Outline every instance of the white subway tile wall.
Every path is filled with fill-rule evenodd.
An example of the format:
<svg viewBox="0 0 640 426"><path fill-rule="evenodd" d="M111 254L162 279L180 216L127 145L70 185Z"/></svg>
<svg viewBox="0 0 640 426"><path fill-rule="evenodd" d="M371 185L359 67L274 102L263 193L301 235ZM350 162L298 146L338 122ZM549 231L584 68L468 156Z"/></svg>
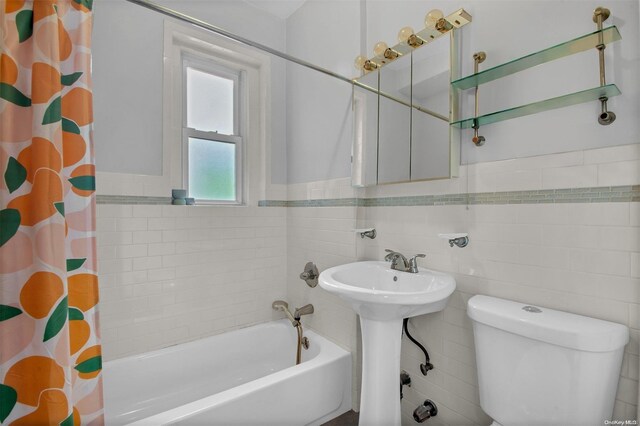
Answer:
<svg viewBox="0 0 640 426"><path fill-rule="evenodd" d="M286 299L295 308L313 302L316 313L304 318L302 323L354 353L354 409L359 406L360 366L360 335L357 317L346 303L317 287L311 290L299 277L306 262L314 261L320 270L357 260L382 259L386 247L409 254L427 253L419 266L451 272L459 285L445 311L411 319L410 330L428 347L435 369L425 378L419 371L422 353L403 338L402 366L412 377L412 388L405 388L402 406L403 424L415 424L410 414L427 397L437 402L440 414L429 422L440 425L490 424L490 419L480 409L472 329L466 314L466 302L473 294L486 294L627 324L631 330L631 342L626 348L614 415L615 419L635 419L638 387L640 320L640 202L619 202L613 203L538 204L387 207L211 207L99 205L97 222L101 299L101 322L106 360L191 340L278 317L269 306L274 299ZM462 166L458 179L381 186L355 190L348 178L287 186L287 200L426 195L640 184L640 144ZM451 248L436 235L443 232L469 232L471 241L467 249ZM379 231L376 240L361 239L352 229L373 226ZM282 187L274 199L284 199Z"/></svg>
<svg viewBox="0 0 640 426"><path fill-rule="evenodd" d="M352 396L353 408L357 410L359 405L360 371L359 344L360 338L357 316L347 303L335 296L321 289L319 285L311 289L299 276L307 262L313 261L320 271L342 264L353 262L358 259L355 240L356 207L303 207L287 209L287 245L288 253L287 296L289 303L297 307L312 303L315 309L314 314L303 318L303 323L351 352L353 365L352 372Z"/></svg>
<svg viewBox="0 0 640 426"><path fill-rule="evenodd" d="M614 415L614 419L635 419L638 389L640 322L640 253L640 202L611 203L537 204L449 206L375 207L294 207L288 209L289 298L304 303L312 300L326 315L314 314L309 323L315 329L353 351L357 364L359 357L359 334L357 319L344 302L316 289L307 289L303 282L295 278L306 261L315 260L320 269L356 260L381 259L387 247L409 254L427 253L420 266L450 272L456 277L458 288L444 311L411 319L409 326L414 335L428 347L435 368L425 377L418 371L424 357L416 346L403 339L402 366L412 376L412 387L405 388L402 406L403 424L413 425L412 411L427 398L437 402L440 414L429 421L439 425L487 425L492 421L480 408L472 328L466 313L466 302L474 294L485 294L622 323L631 327L631 343L626 347ZM640 157L640 144L462 166L459 179L382 186L353 190L348 179L290 185L289 200L331 198L340 193L363 197L411 196L474 192L513 191L614 185L638 185L638 175L625 169L625 164ZM452 248L436 234L444 232L468 232L472 241L466 249ZM346 231L355 216L354 228L375 227L379 233L375 240L361 239ZM357 340L346 344L347 331ZM348 246L348 241L355 241L355 248Z"/></svg>
<svg viewBox="0 0 640 426"><path fill-rule="evenodd" d="M101 306L101 322L104 357L108 360L148 351L282 317L271 309L271 301L286 298L286 212L284 208L135 205L97 205L97 232Z"/></svg>
<svg viewBox="0 0 640 426"><path fill-rule="evenodd" d="M521 214L532 205L434 206L398 207L370 207L365 209L365 221L376 226L378 238L360 242L364 259L381 259L387 247L407 254L426 253L427 257L419 262L420 266L450 272L455 276L458 287L444 312L413 318L409 324L428 349L436 368L424 378L417 367L424 360L419 350L407 340L403 341L403 368L412 375L412 388L406 390L403 411L407 424L414 424L410 413L426 398L433 399L438 405L446 407L436 419L445 425L466 424L488 424L489 420L479 408L472 326L466 315L466 301L474 294L484 294L575 313L625 324L631 328L631 343L627 346L616 404L616 419L634 419L638 388L638 314L640 295L640 279L631 275L630 258L637 258L640 222L630 223L628 213L631 203L604 203L600 204L548 204L536 206L536 214ZM439 232L469 232L470 245L463 249L449 247L448 243L436 237ZM575 225L572 219L579 209L584 216L600 219L590 220L588 225ZM628 218L612 226L605 218L611 211ZM619 245L611 241L615 236L621 237Z"/></svg>

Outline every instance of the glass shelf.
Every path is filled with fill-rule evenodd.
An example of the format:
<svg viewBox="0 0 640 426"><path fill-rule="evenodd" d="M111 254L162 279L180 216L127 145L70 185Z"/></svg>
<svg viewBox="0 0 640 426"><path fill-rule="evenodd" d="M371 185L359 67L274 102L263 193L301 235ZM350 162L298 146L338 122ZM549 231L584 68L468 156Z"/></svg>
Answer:
<svg viewBox="0 0 640 426"><path fill-rule="evenodd" d="M601 86L594 88L537 102L532 103L517 107L491 113L474 118L469 118L450 123L452 126L464 129L472 128L476 119L479 126L482 126L509 119L520 117L545 111L597 100L604 96L609 98L622 94L615 84L610 84L605 86Z"/></svg>
<svg viewBox="0 0 640 426"><path fill-rule="evenodd" d="M546 49L482 71L478 73L456 80L451 83L453 87L462 90L471 88L524 70L544 63L590 49L595 48L598 43L600 30ZM605 44L620 40L621 36L616 26L611 26L602 30L603 40Z"/></svg>

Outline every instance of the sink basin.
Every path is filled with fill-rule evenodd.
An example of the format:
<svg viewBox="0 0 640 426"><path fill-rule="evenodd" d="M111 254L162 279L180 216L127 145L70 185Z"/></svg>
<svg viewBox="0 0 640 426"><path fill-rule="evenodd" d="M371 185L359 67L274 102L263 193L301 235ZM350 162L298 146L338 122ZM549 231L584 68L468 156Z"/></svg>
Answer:
<svg viewBox="0 0 640 426"><path fill-rule="evenodd" d="M322 272L319 277L320 286L325 290L347 300L359 315L362 335L362 378L359 426L397 426L401 425L399 380L400 366L400 353L403 318L436 312L443 309L456 286L454 277L443 273L420 268L418 273L411 273L392 270L388 262L374 261L363 261L333 267Z"/></svg>
<svg viewBox="0 0 640 426"><path fill-rule="evenodd" d="M420 268L418 273L411 273L392 270L388 262L376 261L363 261L337 266L324 271L320 275L319 281L322 288L341 297L350 302L353 308L361 317L380 320L389 319L400 319L439 311L443 309L449 297L455 289L456 285L452 276L443 273Z"/></svg>

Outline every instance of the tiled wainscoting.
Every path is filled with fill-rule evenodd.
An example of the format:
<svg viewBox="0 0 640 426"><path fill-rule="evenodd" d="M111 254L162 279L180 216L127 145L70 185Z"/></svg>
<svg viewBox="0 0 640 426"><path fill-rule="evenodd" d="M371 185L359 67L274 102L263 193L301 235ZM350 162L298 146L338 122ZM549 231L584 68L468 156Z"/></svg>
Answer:
<svg viewBox="0 0 640 426"><path fill-rule="evenodd" d="M609 320L628 325L631 329L631 341L626 350L617 398L615 419L635 418L638 385L639 289L640 203L623 202L593 204L495 205L458 206L378 207L366 208L365 220L375 225L379 237L362 243L365 259L380 259L387 247L407 254L426 253L428 258L421 260L420 266L452 273L456 277L457 288L445 311L410 319L410 329L428 349L435 368L425 379L418 367L424 360L422 353L410 342L404 338L402 366L412 377L412 387L404 392L402 407L406 424L414 424L410 414L426 397L437 402L440 412L435 422L447 425L488 424L489 420L479 406L472 326L466 314L466 302L474 294L484 294ZM449 247L448 243L437 238L438 232L469 232L470 242L466 248Z"/></svg>
<svg viewBox="0 0 640 426"><path fill-rule="evenodd" d="M155 349L278 318L271 308L271 301L286 298L286 213L284 208L135 205L121 205L99 204L97 208L97 232L101 304L101 325L105 359L108 360Z"/></svg>
<svg viewBox="0 0 640 426"><path fill-rule="evenodd" d="M635 419L638 383L638 344L640 329L640 202L619 202L615 203L578 203L451 206L358 207L357 221L354 207L322 207L290 208L288 212L288 299L295 304L314 303L317 312L306 320L308 325L354 352L355 372L360 371L358 357L359 333L356 316L346 303L317 288L311 290L297 277L306 261L314 260L321 270L355 260L382 259L386 247L408 254L426 253L428 258L420 260L420 266L452 273L457 280L457 288L445 311L415 318L410 321L411 332L428 348L435 369L424 378L417 367L425 360L419 349L403 338L402 367L412 376L412 388L405 389L402 407L404 424L415 424L410 414L425 398L433 399L438 405L440 414L429 422L446 425L489 424L489 419L480 409L472 329L466 313L466 302L474 294L485 294L618 322L630 326L631 342L626 349L615 409L615 419ZM436 237L441 232L468 232L471 240L469 246L461 250ZM376 240L361 239L352 233L357 224L376 227L378 234ZM354 385L358 387L360 378L356 375Z"/></svg>
<svg viewBox="0 0 640 426"><path fill-rule="evenodd" d="M308 289L295 275L306 261L315 260L320 269L355 260L382 259L386 247L408 254L427 253L427 258L420 260L420 266L450 272L455 276L458 286L445 311L412 319L409 324L411 332L428 347L435 369L424 378L418 368L424 360L418 348L403 338L402 367L412 376L412 388L405 388L402 406L403 424L414 425L411 412L428 397L439 406L439 415L428 422L443 425L487 425L491 421L480 409L472 329L466 314L466 302L472 295L483 294L530 303L621 323L630 326L631 342L626 348L614 415L615 419L635 419L638 387L640 307L640 144L464 166L458 179L372 187L355 191L349 187L349 179L290 185L287 205L289 250L288 297L301 302L313 301L327 315L315 314L310 325L340 343L357 325L356 318L345 304L316 289ZM465 249L452 248L436 234L446 232L469 232L470 244ZM379 233L375 241L350 235L348 227L355 217L354 228L375 227ZM358 332L351 347L358 349Z"/></svg>
<svg viewBox="0 0 640 426"><path fill-rule="evenodd" d="M440 414L429 423L449 426L491 423L479 406L472 328L466 314L466 302L473 294L485 294L535 304L626 324L631 328L631 342L626 349L614 415L615 419L635 419L638 389L640 314L640 144L625 146L463 166L457 179L383 186L354 190L348 178L288 186L287 195L260 202L263 207L196 207L153 205L129 205L128 201L103 198L98 202L126 203L98 205L98 233L102 328L106 360L133 354L280 317L271 310L271 301L281 298L296 307L313 302L316 312L302 320L304 324L349 350L354 354L354 408L358 408L360 379L359 328L357 317L346 303L319 288L310 288L298 277L307 261L314 261L320 270L357 260L382 259L386 247L408 254L426 253L419 266L453 273L459 286L444 311L411 319L409 327L414 335L428 347L435 369L424 378L417 367L423 361L417 348L404 339L402 366L412 377L412 388L404 388L403 424L414 425L411 413L426 397L437 402ZM469 232L470 244L465 249L452 248L436 234L446 232ZM361 239L352 229L373 226L379 231L376 240Z"/></svg>
<svg viewBox="0 0 640 426"><path fill-rule="evenodd" d="M360 333L357 316L347 303L335 296L321 289L319 285L311 289L299 277L307 261L313 261L321 271L337 265L353 262L359 259L355 237L356 207L307 207L309 208L287 208L287 246L288 250L287 295L289 302L296 306L302 306L307 303L313 303L316 313L302 319L304 323L352 352L353 372L352 382L353 386L352 400L354 409L358 410L361 364L359 355Z"/></svg>

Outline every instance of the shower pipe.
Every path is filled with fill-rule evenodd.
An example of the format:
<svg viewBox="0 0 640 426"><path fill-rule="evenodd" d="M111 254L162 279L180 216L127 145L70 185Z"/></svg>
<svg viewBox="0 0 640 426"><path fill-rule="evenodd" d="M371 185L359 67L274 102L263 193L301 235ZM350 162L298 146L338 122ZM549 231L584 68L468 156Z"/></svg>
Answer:
<svg viewBox="0 0 640 426"><path fill-rule="evenodd" d="M126 0L127 2L135 4L206 30L218 34L235 41L271 54L278 57L324 74L374 93L403 105L417 110L433 117L449 123L449 118L428 109L407 102L380 91L367 85L306 61L235 34L216 26L182 13L146 0Z"/></svg>

